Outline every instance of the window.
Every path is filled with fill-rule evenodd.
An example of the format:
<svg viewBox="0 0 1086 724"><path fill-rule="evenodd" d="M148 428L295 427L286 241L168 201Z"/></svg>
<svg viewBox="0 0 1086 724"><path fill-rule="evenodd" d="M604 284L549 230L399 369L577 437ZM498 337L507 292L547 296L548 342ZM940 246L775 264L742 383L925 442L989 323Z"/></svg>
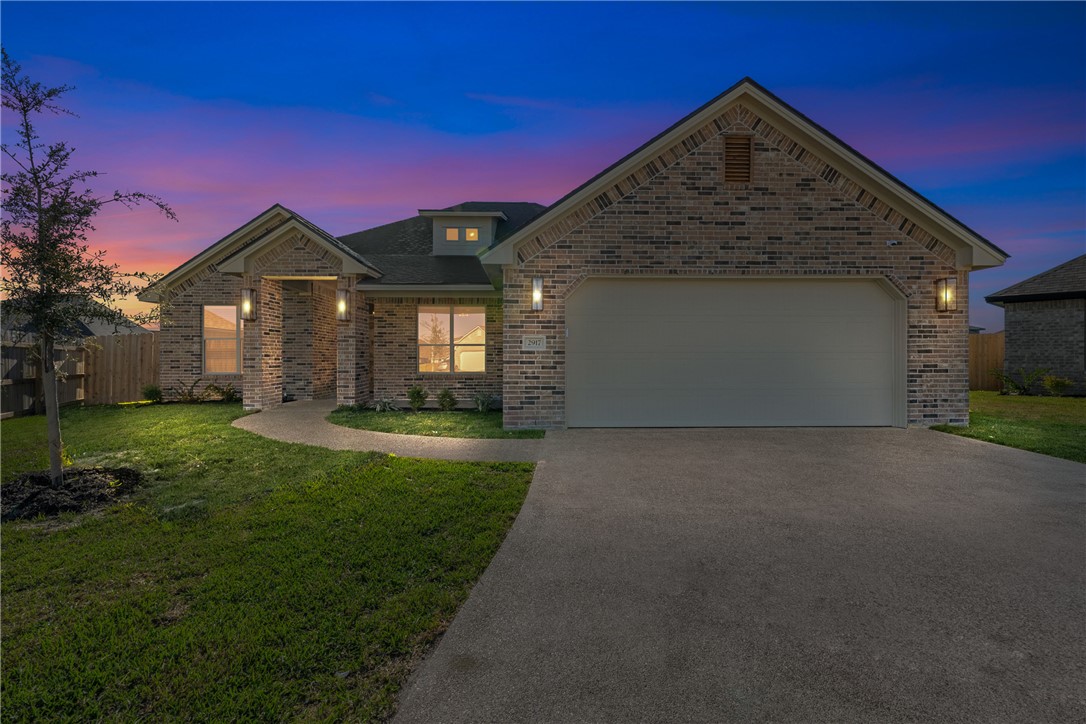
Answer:
<svg viewBox="0 0 1086 724"><path fill-rule="evenodd" d="M214 375L241 374L241 326L239 316L239 306L203 306L203 365L205 374Z"/></svg>
<svg viewBox="0 0 1086 724"><path fill-rule="evenodd" d="M475 242L479 240L479 229L476 227L463 228L451 227L445 227L445 241L458 241L462 238L460 232L463 231L463 240L471 242Z"/></svg>
<svg viewBox="0 0 1086 724"><path fill-rule="evenodd" d="M752 136L729 135L724 138L724 182L729 183L750 184L752 177Z"/></svg>
<svg viewBox="0 0 1086 724"><path fill-rule="evenodd" d="M485 371L485 307L453 306L419 306L418 311L418 371L430 373L465 373Z"/></svg>

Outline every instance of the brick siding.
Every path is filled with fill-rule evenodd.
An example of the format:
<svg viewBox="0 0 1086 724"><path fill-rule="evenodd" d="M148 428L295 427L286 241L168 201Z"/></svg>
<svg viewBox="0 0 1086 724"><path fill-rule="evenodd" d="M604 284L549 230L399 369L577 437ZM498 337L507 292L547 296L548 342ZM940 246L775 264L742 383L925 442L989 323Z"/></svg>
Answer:
<svg viewBox="0 0 1086 724"><path fill-rule="evenodd" d="M1005 373L1017 375L1019 368L1029 372L1039 369L1048 369L1050 374L1072 380L1074 386L1067 394L1086 395L1086 299L1059 300L1024 302L1005 302Z"/></svg>
<svg viewBox="0 0 1086 724"><path fill-rule="evenodd" d="M566 300L588 276L739 278L763 276L883 276L907 296L907 419L910 424L966 423L968 418L968 274L955 271L953 250L746 109L734 107L605 191L518 246L518 263L504 270L505 340L504 373L505 422L508 427L560 427L564 425L564 319ZM723 180L723 132L754 134L753 183L727 185ZM935 310L934 281L954 275L958 281L958 311L940 313ZM545 278L545 307L540 313L529 310L531 277ZM547 336L546 352L522 352L521 339L527 333Z"/></svg>
<svg viewBox="0 0 1086 724"><path fill-rule="evenodd" d="M374 398L393 399L405 406L407 390L416 383L431 392L428 406L436 406L436 394L443 388L449 388L457 397L461 406L470 407L475 393L482 392L497 396L502 395L503 355L503 320L501 300L495 297L375 297L369 300L373 305L374 375ZM486 372L452 374L418 373L417 317L419 305L465 305L486 307L486 343L485 360Z"/></svg>

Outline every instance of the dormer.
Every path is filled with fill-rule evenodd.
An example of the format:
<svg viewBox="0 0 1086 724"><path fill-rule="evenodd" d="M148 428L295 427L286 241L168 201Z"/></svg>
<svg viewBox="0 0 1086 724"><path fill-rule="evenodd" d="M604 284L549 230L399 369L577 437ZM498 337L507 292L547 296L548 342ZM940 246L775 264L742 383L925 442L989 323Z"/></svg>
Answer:
<svg viewBox="0 0 1086 724"><path fill-rule="evenodd" d="M498 222L507 220L506 214L500 211L471 210L466 212L453 207L449 209L439 209L435 210L419 209L419 215L431 219L433 226L433 256L475 256L482 250L490 247L494 241Z"/></svg>

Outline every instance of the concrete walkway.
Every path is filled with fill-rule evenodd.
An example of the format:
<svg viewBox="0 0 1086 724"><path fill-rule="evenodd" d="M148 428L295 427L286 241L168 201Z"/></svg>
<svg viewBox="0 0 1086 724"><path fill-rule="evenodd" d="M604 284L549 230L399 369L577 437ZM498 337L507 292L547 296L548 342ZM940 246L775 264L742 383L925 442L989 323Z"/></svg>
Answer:
<svg viewBox="0 0 1086 724"><path fill-rule="evenodd" d="M394 434L353 429L329 423L325 418L336 406L334 400L314 400L288 403L234 420L233 426L275 440L312 445L338 450L377 451L407 457L469 461L533 462L539 459L539 451L542 440L445 438Z"/></svg>
<svg viewBox="0 0 1086 724"><path fill-rule="evenodd" d="M548 433L526 502L504 543L443 638L402 693L396 724L443 722L938 722L1086 722L1082 672L1086 613L1086 465L926 430L870 429L723 429L715 430L571 430Z"/></svg>

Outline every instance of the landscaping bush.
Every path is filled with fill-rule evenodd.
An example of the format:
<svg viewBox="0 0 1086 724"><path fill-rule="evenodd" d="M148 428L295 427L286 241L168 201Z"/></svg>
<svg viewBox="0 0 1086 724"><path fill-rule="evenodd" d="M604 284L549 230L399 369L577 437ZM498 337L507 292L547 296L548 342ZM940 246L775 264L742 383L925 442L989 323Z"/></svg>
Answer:
<svg viewBox="0 0 1086 724"><path fill-rule="evenodd" d="M400 409L397 403L393 400L389 398L384 398L380 399L376 399L370 406L370 409L379 412L399 412Z"/></svg>
<svg viewBox="0 0 1086 724"><path fill-rule="evenodd" d="M207 396L207 389L197 390L197 387L202 380L198 378L190 384L181 383L176 386L169 388L168 392L170 397L178 402L188 404L198 403L204 401Z"/></svg>
<svg viewBox="0 0 1086 724"><path fill-rule="evenodd" d="M410 407L416 413L424 406L429 396L428 391L418 385L413 385L408 391L407 395Z"/></svg>
<svg viewBox="0 0 1086 724"><path fill-rule="evenodd" d="M485 392L478 392L473 396L473 401L477 411L481 413L485 413L491 410L494 406L496 399L493 395Z"/></svg>
<svg viewBox="0 0 1086 724"><path fill-rule="evenodd" d="M1054 375L1046 375L1041 382L1050 395L1058 397L1062 397L1074 384L1072 380Z"/></svg>
<svg viewBox="0 0 1086 724"><path fill-rule="evenodd" d="M437 395L437 401L440 409L447 412L455 410L458 404L458 400L453 392L447 388L443 388Z"/></svg>
<svg viewBox="0 0 1086 724"><path fill-rule="evenodd" d="M1033 389L1040 379L1049 373L1049 369L1037 369L1027 373L1024 368L1019 368L1013 374L1006 374L998 369L992 369L991 373L999 379L1002 385L1000 394L1023 395L1034 395Z"/></svg>
<svg viewBox="0 0 1086 724"><path fill-rule="evenodd" d="M205 387L205 391L204 398L212 397L216 397L223 402L228 403L234 403L241 400L241 394L233 384L229 383L225 385L221 386L212 382Z"/></svg>
<svg viewBox="0 0 1086 724"><path fill-rule="evenodd" d="M163 400L163 393L161 388L155 384L149 384L142 387L141 392L142 399L150 401L153 403L161 403Z"/></svg>

